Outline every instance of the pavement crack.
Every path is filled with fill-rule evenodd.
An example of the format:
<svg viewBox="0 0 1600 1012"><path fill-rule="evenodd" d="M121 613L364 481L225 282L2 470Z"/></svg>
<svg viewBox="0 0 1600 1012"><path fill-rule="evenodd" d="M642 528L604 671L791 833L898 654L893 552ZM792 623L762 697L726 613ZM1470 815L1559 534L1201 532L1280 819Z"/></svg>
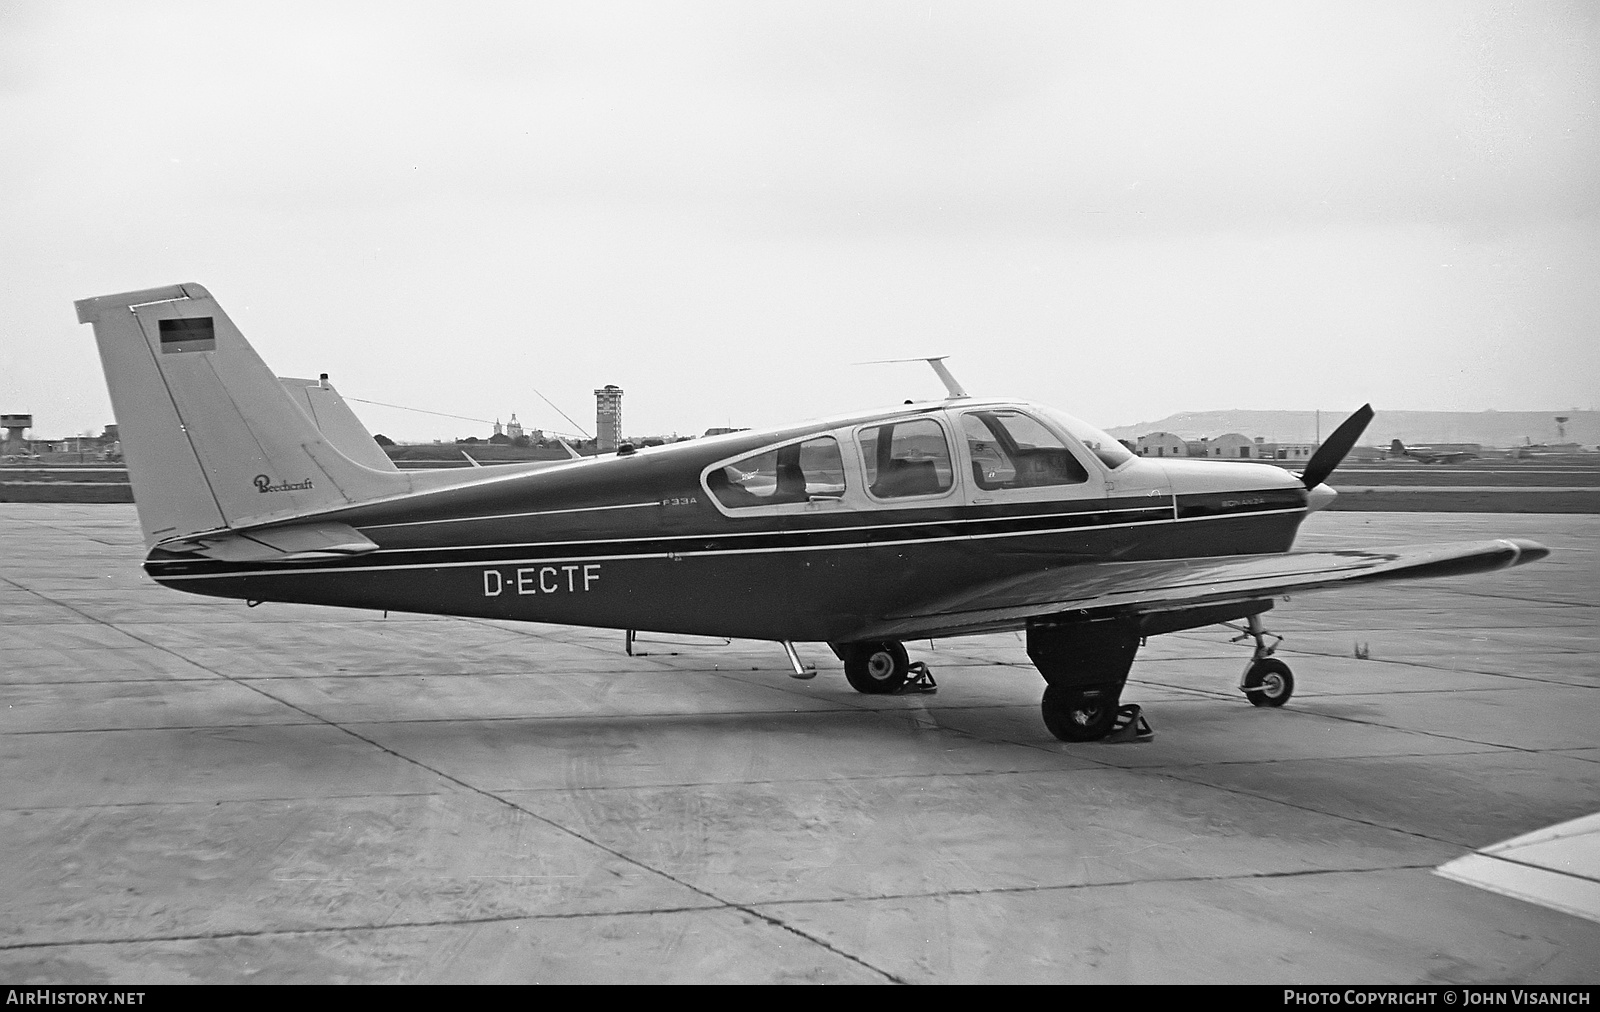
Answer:
<svg viewBox="0 0 1600 1012"><path fill-rule="evenodd" d="M878 902L965 896L1007 895L1117 888L1133 886L1291 879L1338 875L1379 873L1395 871L1432 870L1437 866L1432 863L1404 863L1389 865L1292 870L1211 875L1167 876L1122 879L1093 882L1044 884L1025 886L976 887L865 895L766 900L749 904L755 906L822 905L862 902Z"/></svg>
<svg viewBox="0 0 1600 1012"><path fill-rule="evenodd" d="M524 921L576 920L620 916L655 915L729 909L728 904L709 904L612 910L574 911L555 913L524 913L462 918L451 918L312 926L293 928L159 934L119 937L97 937L0 943L0 951L39 948L219 940L228 939L285 937L353 932L377 932L407 929L478 925Z"/></svg>

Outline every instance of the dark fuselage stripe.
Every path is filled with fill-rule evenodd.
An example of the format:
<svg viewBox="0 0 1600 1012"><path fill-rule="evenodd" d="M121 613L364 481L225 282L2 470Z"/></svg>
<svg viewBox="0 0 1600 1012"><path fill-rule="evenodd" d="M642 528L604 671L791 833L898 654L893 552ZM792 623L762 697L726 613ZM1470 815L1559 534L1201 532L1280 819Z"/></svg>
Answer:
<svg viewBox="0 0 1600 1012"><path fill-rule="evenodd" d="M1138 521L1111 524L1081 525L1044 529L830 544L694 550L678 552L668 551L626 552L625 547L644 539L631 539L612 543L620 551L513 559L504 557L447 562L388 563L383 565L355 565L309 568L292 565L280 565L270 569L249 569L202 573L161 573L157 567L195 565L191 562L147 563L153 577L162 581L224 579L250 577L373 572L489 566L536 565L554 562L613 561L853 550L927 544L1017 538L1174 523L1170 517L1158 520ZM1304 507L1192 519L1237 519L1241 516L1304 513Z"/></svg>
<svg viewBox="0 0 1600 1012"><path fill-rule="evenodd" d="M993 525L1013 525L1019 534L1026 531L1025 523L1041 521L1059 523L1069 518L1080 521L1072 526L1088 528L1114 526L1098 519L1115 514L1157 513L1147 520L1173 520L1171 506L1147 507L1104 510L966 518L906 522L890 524L868 524L834 527L800 528L790 530L724 531L628 538L625 543L694 542L719 541L727 539L778 538L789 540L827 535L858 535L876 532L908 532L919 528L982 524ZM509 543L382 549L372 554L401 554L422 551L456 552L461 551L519 549L619 543L617 539L577 539L546 542ZM392 525L374 525L358 528L364 531Z"/></svg>
<svg viewBox="0 0 1600 1012"><path fill-rule="evenodd" d="M368 524L358 528L362 530L375 530L404 527L509 519L514 519L652 507L659 507L661 502L654 500L649 502L582 507L539 511L484 515L464 517L449 517L426 520Z"/></svg>

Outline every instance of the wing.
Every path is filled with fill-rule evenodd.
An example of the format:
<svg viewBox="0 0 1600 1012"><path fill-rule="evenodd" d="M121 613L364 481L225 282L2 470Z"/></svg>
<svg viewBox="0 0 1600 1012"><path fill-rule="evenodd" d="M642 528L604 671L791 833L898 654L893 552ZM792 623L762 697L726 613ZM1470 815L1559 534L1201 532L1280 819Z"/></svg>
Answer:
<svg viewBox="0 0 1600 1012"><path fill-rule="evenodd" d="M1518 539L1360 550L1279 553L1264 555L1148 561L1079 563L990 582L923 603L868 623L861 639L905 639L1019 627L1029 618L1066 613L1119 612L1135 614L1192 611L1199 615L1291 592L1299 593L1361 583L1458 575L1500 569L1545 557L1550 550L1534 542ZM1186 626L1170 623L1165 631Z"/></svg>

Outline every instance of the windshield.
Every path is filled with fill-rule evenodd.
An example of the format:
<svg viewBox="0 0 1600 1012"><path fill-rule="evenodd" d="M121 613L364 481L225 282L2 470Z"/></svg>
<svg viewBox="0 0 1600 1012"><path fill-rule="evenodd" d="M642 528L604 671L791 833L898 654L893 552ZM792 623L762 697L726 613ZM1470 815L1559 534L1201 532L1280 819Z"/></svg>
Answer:
<svg viewBox="0 0 1600 1012"><path fill-rule="evenodd" d="M1066 412L1047 407L1042 409L1048 416L1086 446L1108 468L1115 469L1135 458L1134 454L1113 437Z"/></svg>

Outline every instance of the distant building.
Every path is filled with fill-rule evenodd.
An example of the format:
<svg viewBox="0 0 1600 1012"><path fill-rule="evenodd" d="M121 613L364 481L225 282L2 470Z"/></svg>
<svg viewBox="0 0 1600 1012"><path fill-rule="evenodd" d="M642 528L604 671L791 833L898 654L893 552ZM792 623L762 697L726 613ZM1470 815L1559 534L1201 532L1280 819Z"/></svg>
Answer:
<svg viewBox="0 0 1600 1012"><path fill-rule="evenodd" d="M1173 433L1167 432L1155 432L1138 437L1136 443L1138 455L1150 457L1184 457L1188 455L1187 441Z"/></svg>
<svg viewBox="0 0 1600 1012"><path fill-rule="evenodd" d="M615 450L622 437L622 401L623 389L613 384L609 384L594 391L597 403L596 412L597 446L598 452L610 452Z"/></svg>
<svg viewBox="0 0 1600 1012"><path fill-rule="evenodd" d="M1308 460L1316 450L1318 444L1310 443L1280 443L1263 441L1257 444L1257 452L1261 459L1288 461L1301 461Z"/></svg>
<svg viewBox="0 0 1600 1012"><path fill-rule="evenodd" d="M1251 438L1236 432L1229 432L1209 440L1207 444L1208 456L1214 458L1237 459L1251 459L1255 454L1256 443Z"/></svg>

